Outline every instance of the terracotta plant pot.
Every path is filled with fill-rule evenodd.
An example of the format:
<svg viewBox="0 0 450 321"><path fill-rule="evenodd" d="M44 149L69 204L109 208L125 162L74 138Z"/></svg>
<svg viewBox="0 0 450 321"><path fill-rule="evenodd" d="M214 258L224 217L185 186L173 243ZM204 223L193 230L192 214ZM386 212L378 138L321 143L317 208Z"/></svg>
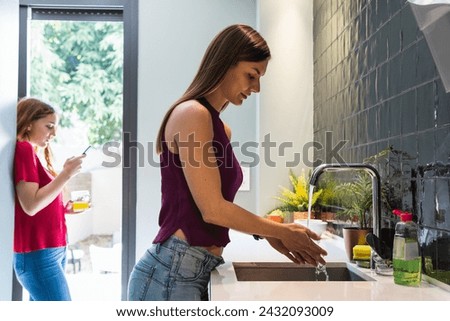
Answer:
<svg viewBox="0 0 450 321"><path fill-rule="evenodd" d="M331 221L335 220L336 216L336 213L332 212L320 212L320 219L323 221Z"/></svg>
<svg viewBox="0 0 450 321"><path fill-rule="evenodd" d="M353 247L356 245L367 245L366 240L365 238L368 233L372 233L373 229L371 228L366 229L362 229L355 227L344 227L343 230L343 235L345 248L347 256L349 260L349 261L353 261Z"/></svg>
<svg viewBox="0 0 450 321"><path fill-rule="evenodd" d="M294 220L296 220L307 219L308 217L308 212L306 211L301 212L299 211L295 211L297 212L293 212L293 216ZM312 219L314 218L313 213L311 213L311 215L310 219Z"/></svg>

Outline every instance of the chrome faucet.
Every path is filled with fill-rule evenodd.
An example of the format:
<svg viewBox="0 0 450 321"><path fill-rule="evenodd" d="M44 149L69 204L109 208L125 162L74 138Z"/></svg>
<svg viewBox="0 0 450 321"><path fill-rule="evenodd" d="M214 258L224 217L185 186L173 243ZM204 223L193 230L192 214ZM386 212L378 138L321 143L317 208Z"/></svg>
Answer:
<svg viewBox="0 0 450 321"><path fill-rule="evenodd" d="M381 180L378 172L372 165L359 163L341 164L335 163L333 164L322 164L315 168L310 179L310 185L315 187L321 174L325 172L355 170L362 170L366 172L370 175L372 182L372 197L373 233L372 238L378 238L380 244L385 242L381 238ZM391 249L384 248L385 252L387 250L391 253L377 253L372 244L368 243L372 246L370 264L372 269L374 269L377 274L388 275L392 275L392 263L391 258L392 254Z"/></svg>
<svg viewBox="0 0 450 321"><path fill-rule="evenodd" d="M380 237L381 231L381 182L379 174L377 170L372 165L359 163L352 163L346 164L333 163L329 164L323 164L316 167L312 173L310 180L310 185L316 186L318 180L321 174L325 172L339 171L358 170L363 170L368 173L371 177L372 181L372 193L373 233L378 237Z"/></svg>

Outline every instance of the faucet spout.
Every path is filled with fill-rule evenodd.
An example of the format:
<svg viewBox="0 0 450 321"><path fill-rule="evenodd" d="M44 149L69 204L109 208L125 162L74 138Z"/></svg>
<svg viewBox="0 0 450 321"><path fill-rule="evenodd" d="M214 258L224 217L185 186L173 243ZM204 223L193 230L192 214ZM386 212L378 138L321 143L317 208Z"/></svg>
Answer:
<svg viewBox="0 0 450 321"><path fill-rule="evenodd" d="M325 172L337 172L341 171L358 170L362 170L368 173L372 180L372 200L373 230L373 234L380 238L381 230L381 189L380 176L377 170L373 166L369 164L355 163L346 163L342 164L336 163L332 163L330 164L322 164L315 168L311 175L310 181L310 185L316 186L318 180L321 174Z"/></svg>

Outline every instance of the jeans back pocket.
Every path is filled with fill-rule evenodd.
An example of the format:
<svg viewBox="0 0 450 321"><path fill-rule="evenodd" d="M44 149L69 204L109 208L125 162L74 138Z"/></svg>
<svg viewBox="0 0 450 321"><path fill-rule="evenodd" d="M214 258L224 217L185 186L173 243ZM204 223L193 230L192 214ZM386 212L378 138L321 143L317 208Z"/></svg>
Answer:
<svg viewBox="0 0 450 321"><path fill-rule="evenodd" d="M178 281L192 281L198 279L204 272L204 265L205 257L203 260L196 256L192 255L187 252L178 252L177 255L178 259L177 262L174 262L174 266Z"/></svg>

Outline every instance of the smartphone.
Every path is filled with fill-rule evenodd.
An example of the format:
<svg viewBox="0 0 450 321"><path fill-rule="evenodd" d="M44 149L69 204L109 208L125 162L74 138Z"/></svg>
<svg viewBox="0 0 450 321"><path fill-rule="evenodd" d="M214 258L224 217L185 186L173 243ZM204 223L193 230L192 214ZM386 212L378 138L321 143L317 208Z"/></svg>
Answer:
<svg viewBox="0 0 450 321"><path fill-rule="evenodd" d="M91 148L91 145L90 145L83 151L82 155L85 155L87 151Z"/></svg>

